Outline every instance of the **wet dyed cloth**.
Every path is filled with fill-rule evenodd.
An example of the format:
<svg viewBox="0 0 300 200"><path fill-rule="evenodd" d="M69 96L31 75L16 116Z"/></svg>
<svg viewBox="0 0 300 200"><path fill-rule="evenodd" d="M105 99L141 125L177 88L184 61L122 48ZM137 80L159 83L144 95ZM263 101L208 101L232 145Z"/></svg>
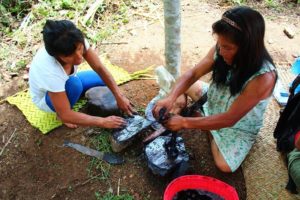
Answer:
<svg viewBox="0 0 300 200"><path fill-rule="evenodd" d="M288 156L288 169L290 177L292 178L298 189L300 189L300 151L296 149L295 149L289 153Z"/></svg>
<svg viewBox="0 0 300 200"><path fill-rule="evenodd" d="M216 143L225 160L233 172L239 167L246 156L249 152L254 142L259 131L263 124L263 115L266 109L267 104L269 100L269 98L261 101L241 119L232 127L227 128L223 128L219 130L212 130L211 132ZM240 94L240 93L233 96L231 95L229 86L218 86L214 83L210 84L207 94L207 102L203 106L204 116L208 116L226 112L232 104ZM271 71L275 69L273 65L268 62L264 62L262 68L256 73L244 84L243 88L245 88L248 82L260 75ZM227 79L229 80L230 76L229 72Z"/></svg>

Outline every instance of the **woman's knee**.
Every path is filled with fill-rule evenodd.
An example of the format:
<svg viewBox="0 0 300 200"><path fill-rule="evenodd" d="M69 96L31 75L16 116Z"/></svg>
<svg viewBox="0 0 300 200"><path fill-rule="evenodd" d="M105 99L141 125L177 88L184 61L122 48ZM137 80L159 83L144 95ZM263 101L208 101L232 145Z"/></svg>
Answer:
<svg viewBox="0 0 300 200"><path fill-rule="evenodd" d="M170 112L174 114L179 114L187 105L187 99L186 95L183 95L179 96L176 100L172 109Z"/></svg>
<svg viewBox="0 0 300 200"><path fill-rule="evenodd" d="M227 161L215 159L215 163L217 168L221 171L225 173L232 173L232 171L229 166L226 162Z"/></svg>
<svg viewBox="0 0 300 200"><path fill-rule="evenodd" d="M212 136L211 137L211 147L212 153L216 167L221 171L227 173L231 173L232 171L228 164L227 163L219 150L219 149Z"/></svg>
<svg viewBox="0 0 300 200"><path fill-rule="evenodd" d="M78 91L78 92L82 91L83 86L82 85L81 80L76 76L70 76L68 80L66 81L65 88L66 91Z"/></svg>
<svg viewBox="0 0 300 200"><path fill-rule="evenodd" d="M83 87L81 82L79 78L75 76L70 76L65 85L65 90L68 98L71 105L72 106L76 103L82 94L83 90Z"/></svg>
<svg viewBox="0 0 300 200"><path fill-rule="evenodd" d="M83 88L83 92L84 92L93 87L101 86L105 86L105 83L103 81L95 71L91 70L85 70L87 71L82 71L77 73L77 76L81 81Z"/></svg>
<svg viewBox="0 0 300 200"><path fill-rule="evenodd" d="M209 86L208 84L202 81L199 80L197 81L191 86L190 87L186 92L187 95L195 102L199 100L205 93L207 93Z"/></svg>
<svg viewBox="0 0 300 200"><path fill-rule="evenodd" d="M201 83L200 81L196 81L186 92L187 95L195 102L199 100L202 95Z"/></svg>

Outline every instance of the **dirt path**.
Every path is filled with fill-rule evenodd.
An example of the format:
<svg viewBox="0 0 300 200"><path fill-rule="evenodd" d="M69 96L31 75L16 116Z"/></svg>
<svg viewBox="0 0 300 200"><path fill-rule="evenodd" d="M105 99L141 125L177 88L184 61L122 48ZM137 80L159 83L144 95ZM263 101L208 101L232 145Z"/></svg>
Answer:
<svg viewBox="0 0 300 200"><path fill-rule="evenodd" d="M0 159L0 199L95 199L95 191L103 194L110 190L116 193L118 186L118 181L120 180L121 193L129 193L135 196L135 199L150 199L156 200L161 199L164 188L167 184L166 180L157 181L146 169L145 162L140 160L141 146L136 145L128 150L125 154L129 161L124 166L110 167L110 178L106 180L103 174L96 178L105 180L89 180L88 172L90 159L76 152L61 147L63 140L67 139L84 144L89 144L90 137L86 134L97 130L87 127L83 127L73 130L63 127L56 129L46 136L42 135L27 122L18 109L4 102L0 107L0 147L2 147L16 128L16 134ZM113 63L123 67L131 72L152 65L164 65L164 41L163 14L161 5L156 5L155 9L151 11L154 19L148 18L141 15L133 15L128 24L121 29L118 34L111 38L109 42L128 42L128 44L120 45L105 45L98 47L100 53L107 53ZM213 2L209 4L200 1L188 0L182 2L182 71L185 71L197 63L214 43L211 33L211 24L218 19L226 8L220 7ZM281 13L274 13L262 10L266 20L266 44L276 62L292 62L294 54L300 56L300 16L285 12ZM156 94L158 89L154 80L136 81L123 85L122 89L138 108L143 109ZM194 165L194 170L204 174L217 173L217 176L230 181L230 177L220 174L212 169L202 169L206 162L213 162L202 156L192 141L207 143L206 137L183 137L189 138L187 142L197 158L205 161L200 165ZM25 87L20 78L15 78L14 82L1 86L2 93L6 96L13 94ZM292 26L296 31L295 39L289 39L283 32L284 26ZM137 9L138 14L146 12L141 9ZM245 193L240 193L241 199L245 199ZM245 188L239 188L241 192ZM100 173L99 169L95 171Z"/></svg>

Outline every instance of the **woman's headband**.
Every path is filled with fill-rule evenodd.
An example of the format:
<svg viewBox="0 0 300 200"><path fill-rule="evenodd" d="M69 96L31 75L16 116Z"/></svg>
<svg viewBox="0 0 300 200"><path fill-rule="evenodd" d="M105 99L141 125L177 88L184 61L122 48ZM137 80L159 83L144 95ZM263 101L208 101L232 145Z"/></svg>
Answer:
<svg viewBox="0 0 300 200"><path fill-rule="evenodd" d="M228 24L232 26L240 31L242 31L242 30L237 24L237 23L230 19L224 16L222 16L222 20L223 20Z"/></svg>

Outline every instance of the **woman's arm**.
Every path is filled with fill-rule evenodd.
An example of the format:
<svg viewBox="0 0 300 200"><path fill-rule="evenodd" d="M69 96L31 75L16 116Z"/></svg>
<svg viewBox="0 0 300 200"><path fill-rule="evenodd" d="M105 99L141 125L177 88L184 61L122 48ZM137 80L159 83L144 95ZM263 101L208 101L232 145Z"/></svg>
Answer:
<svg viewBox="0 0 300 200"><path fill-rule="evenodd" d="M175 100L182 94L186 91L187 91L189 87L199 79L199 78L208 73L212 70L213 62L214 64L214 59L215 47L214 47L212 48L211 48L207 55L193 68L181 76L179 80L178 80L168 96Z"/></svg>
<svg viewBox="0 0 300 200"><path fill-rule="evenodd" d="M69 101L65 92L48 92L50 98L57 114L64 123L70 123L78 125L89 126L96 126L106 128L119 128L124 125L125 121L121 118L116 116L106 117L106 118L91 116L86 114L73 111L71 108Z"/></svg>
<svg viewBox="0 0 300 200"><path fill-rule="evenodd" d="M254 107L262 100L270 96L273 90L275 83L276 78L274 72L271 72L261 75L249 82L249 83L244 90L240 95L233 103L230 107L227 112L222 113L205 117L189 117L185 118L178 116L172 118L167 122L166 126L174 130L178 130L182 128L196 128L204 130L215 130L227 127L232 127L236 123L244 116Z"/></svg>
<svg viewBox="0 0 300 200"><path fill-rule="evenodd" d="M166 112L167 114L171 109L173 104L179 96L187 91L192 84L196 82L199 78L208 73L212 70L213 62L214 64L214 59L215 47L212 47L208 53L195 67L191 69L181 76L172 89L168 96L162 100L157 102L153 109L154 116L158 117L159 111L160 109L164 107L167 109Z"/></svg>
<svg viewBox="0 0 300 200"><path fill-rule="evenodd" d="M119 88L113 78L109 72L105 67L100 60L100 59L93 49L89 48L84 54L83 56L92 68L102 79L106 84L109 89L111 90L115 97L118 105L120 109L121 109L131 116L134 111L131 106L130 102L121 92Z"/></svg>

